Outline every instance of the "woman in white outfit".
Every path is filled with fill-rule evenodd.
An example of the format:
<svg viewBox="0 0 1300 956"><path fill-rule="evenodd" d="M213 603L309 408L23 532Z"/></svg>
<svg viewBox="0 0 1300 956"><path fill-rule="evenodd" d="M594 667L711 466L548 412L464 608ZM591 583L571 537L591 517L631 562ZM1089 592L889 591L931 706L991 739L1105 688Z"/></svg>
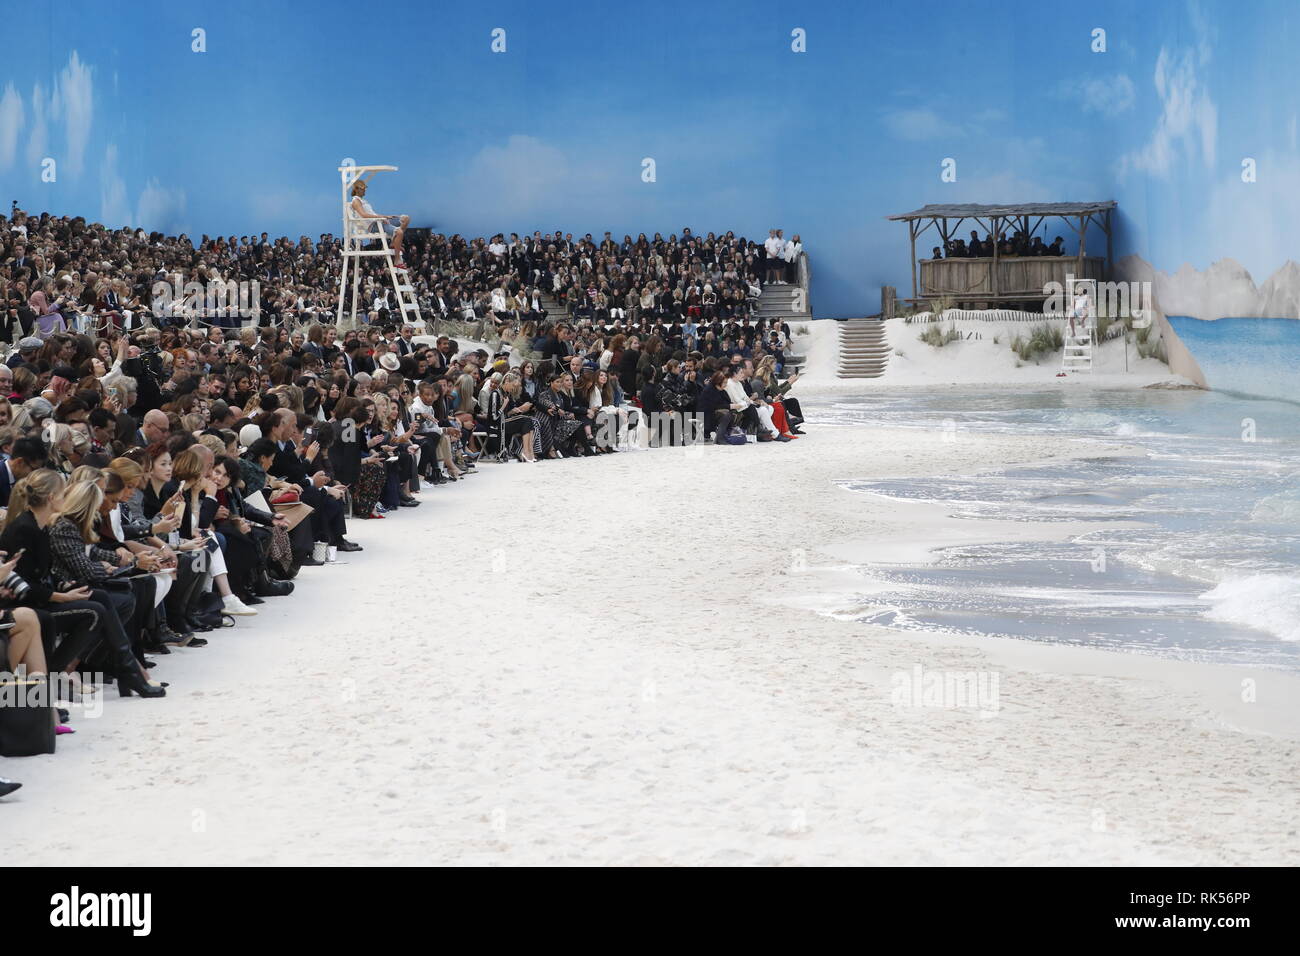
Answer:
<svg viewBox="0 0 1300 956"><path fill-rule="evenodd" d="M391 216L376 213L364 197L367 191L366 176L373 175L373 171L358 179L352 186L352 198L350 206L353 216L362 220L378 220L378 227L383 229L391 238L394 255L394 264L399 268L406 269L402 256L402 246L405 230L409 223L409 215ZM373 225L365 224L365 232L378 236Z"/></svg>

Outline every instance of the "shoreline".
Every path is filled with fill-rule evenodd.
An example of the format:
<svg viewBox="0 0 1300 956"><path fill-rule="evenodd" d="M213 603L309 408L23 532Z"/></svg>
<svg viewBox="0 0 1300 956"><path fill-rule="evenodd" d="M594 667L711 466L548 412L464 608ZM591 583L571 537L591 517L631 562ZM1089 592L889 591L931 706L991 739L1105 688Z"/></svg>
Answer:
<svg viewBox="0 0 1300 956"><path fill-rule="evenodd" d="M1291 809L1300 762L1300 680L1283 674L1004 639L961 639L848 623L780 603L802 587L791 558L801 551L810 567L833 559L835 542L889 534L893 516L832 484L847 475L911 475L1072 457L1088 448L1033 435L973 435L954 445L886 428L815 428L791 444L662 449L535 465L486 465L470 480L424 491L423 506L386 521L350 522L350 536L367 547L344 567L303 569L297 593L196 649L168 655L158 676L173 683L165 701L107 700L103 718L79 721L56 755L5 762L7 774L27 783L2 809L37 859L69 863L695 864L1295 864L1300 858ZM892 685L919 667L929 674L996 674L999 705L991 717L969 707L898 706ZM455 540L488 534L505 543L505 573L486 560L461 561ZM580 522L558 530L538 503L586 494ZM460 628L429 631L425 606L431 598ZM1242 702L1242 679L1254 679L1257 703Z"/></svg>

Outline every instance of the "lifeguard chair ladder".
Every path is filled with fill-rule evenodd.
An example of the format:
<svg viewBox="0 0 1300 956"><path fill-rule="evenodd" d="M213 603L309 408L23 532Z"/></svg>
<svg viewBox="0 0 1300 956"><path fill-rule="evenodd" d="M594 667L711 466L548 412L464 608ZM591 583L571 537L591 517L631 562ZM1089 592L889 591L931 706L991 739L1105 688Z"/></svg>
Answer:
<svg viewBox="0 0 1300 956"><path fill-rule="evenodd" d="M350 327L356 327L359 286L362 257L383 256L402 322L423 329L424 325L409 273L395 264L393 252L381 219L369 219L356 217L351 207L351 191L355 182L368 172L395 171L399 168L391 165L358 166L340 166L343 227L343 266L340 279L336 322L342 328L349 275L350 263L352 281L350 315Z"/></svg>
<svg viewBox="0 0 1300 956"><path fill-rule="evenodd" d="M1091 293L1089 314L1082 318L1081 324L1077 324L1075 333L1071 335L1068 315L1063 332L1062 372L1093 372L1093 350L1096 343L1096 281L1089 279L1080 279L1071 284L1076 287L1069 289L1067 301L1072 315L1075 288L1086 286Z"/></svg>

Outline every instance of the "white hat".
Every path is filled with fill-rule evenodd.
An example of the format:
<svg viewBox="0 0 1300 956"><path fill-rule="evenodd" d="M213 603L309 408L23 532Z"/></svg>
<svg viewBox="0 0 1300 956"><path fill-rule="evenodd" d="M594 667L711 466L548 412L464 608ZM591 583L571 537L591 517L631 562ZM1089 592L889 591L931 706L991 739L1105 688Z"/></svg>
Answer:
<svg viewBox="0 0 1300 956"><path fill-rule="evenodd" d="M379 357L379 365L384 369L388 371L397 371L400 367L400 359L394 352L386 352Z"/></svg>
<svg viewBox="0 0 1300 956"><path fill-rule="evenodd" d="M245 448L249 447L257 440L263 437L260 427L252 423L244 425L240 430L239 435L240 445Z"/></svg>

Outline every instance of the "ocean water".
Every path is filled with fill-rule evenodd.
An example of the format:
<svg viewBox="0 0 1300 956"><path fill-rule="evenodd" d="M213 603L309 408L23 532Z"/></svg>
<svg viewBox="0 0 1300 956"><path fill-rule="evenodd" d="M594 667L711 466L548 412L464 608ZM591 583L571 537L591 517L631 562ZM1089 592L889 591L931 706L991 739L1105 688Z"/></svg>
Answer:
<svg viewBox="0 0 1300 956"><path fill-rule="evenodd" d="M957 522L995 519L1028 522L1090 521L1092 530L1052 543L937 544L933 564L862 566L861 620L895 627L1005 636L1300 671L1300 403L1203 391L1046 389L1041 391L961 390L895 392L829 402L810 412L810 422L834 425L862 424L932 431L938 441L961 441L968 435L988 432L1043 433L1065 442L1091 438L1119 440L1140 452L1134 456L1092 457L969 475L943 475L922 479L874 479L868 467L844 485L859 493L940 505Z"/></svg>
<svg viewBox="0 0 1300 956"><path fill-rule="evenodd" d="M1215 320L1203 320L1179 316L1169 316L1169 323L1200 365L1209 386L1215 390L1245 396L1259 396L1293 400L1300 399L1300 320L1288 318L1223 318Z"/></svg>

